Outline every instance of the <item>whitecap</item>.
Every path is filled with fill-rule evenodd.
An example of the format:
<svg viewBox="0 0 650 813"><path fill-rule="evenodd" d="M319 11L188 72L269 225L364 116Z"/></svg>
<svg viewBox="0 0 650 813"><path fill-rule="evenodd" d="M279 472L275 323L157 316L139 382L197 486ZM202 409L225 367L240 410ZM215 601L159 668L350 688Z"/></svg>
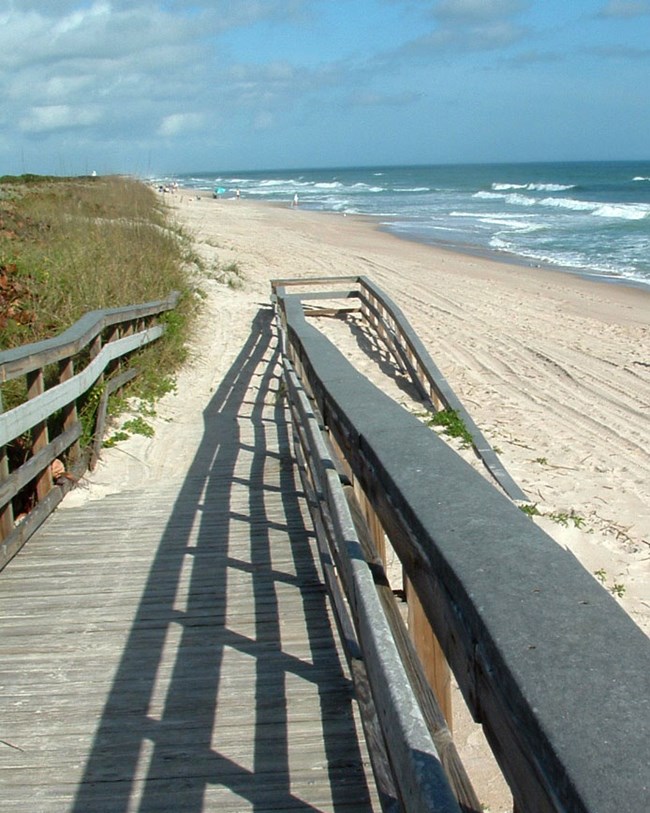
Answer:
<svg viewBox="0 0 650 813"><path fill-rule="evenodd" d="M551 197L539 200L540 205L551 207L591 213L592 215L605 218L631 220L640 220L650 215L650 207L646 204L624 204L602 203L590 201L585 201L569 198L555 198Z"/></svg>
<svg viewBox="0 0 650 813"><path fill-rule="evenodd" d="M516 205L531 206L537 202L535 198L525 196L518 193L513 193L506 196L505 197L506 202L512 205Z"/></svg>
<svg viewBox="0 0 650 813"><path fill-rule="evenodd" d="M522 232L528 232L537 231L543 228L543 224L538 224L527 221L517 220L509 218L501 218L493 216L479 218L480 222L490 225L500 226L506 229Z"/></svg>
<svg viewBox="0 0 650 813"><path fill-rule="evenodd" d="M375 193L384 191L384 187L378 186L371 186L367 184L361 182L357 182L349 187L350 189L359 190Z"/></svg>
<svg viewBox="0 0 650 813"><path fill-rule="evenodd" d="M606 204L597 207L592 214L600 217L630 220L642 220L650 214L650 206L641 204Z"/></svg>
<svg viewBox="0 0 650 813"><path fill-rule="evenodd" d="M493 192L489 192L480 190L482 191L475 192L472 197L479 199L504 199L506 196L502 194L497 194Z"/></svg>
<svg viewBox="0 0 650 813"><path fill-rule="evenodd" d="M636 181L641 181L641 182L645 181L650 182L650 177L642 176L636 176L631 180Z"/></svg>
<svg viewBox="0 0 650 813"><path fill-rule="evenodd" d="M598 205L597 203L568 198L556 198L550 197L539 200L540 205L557 208L563 208L578 211L593 211Z"/></svg>
<svg viewBox="0 0 650 813"><path fill-rule="evenodd" d="M500 191L519 190L523 189L531 191L543 191L552 192L565 191L576 187L570 184L549 183L535 182L530 182L525 184L505 183L493 183L491 188L496 191Z"/></svg>
<svg viewBox="0 0 650 813"><path fill-rule="evenodd" d="M264 179L259 182L260 187L269 187L284 186L296 184L296 182L288 179Z"/></svg>
<svg viewBox="0 0 650 813"><path fill-rule="evenodd" d="M492 184L491 188L496 191L504 191L516 189L523 189L528 188L526 184L500 183L496 182Z"/></svg>
<svg viewBox="0 0 650 813"><path fill-rule="evenodd" d="M526 188L532 191L544 191L553 192L564 191L575 188L575 185L569 185L553 183L529 183Z"/></svg>

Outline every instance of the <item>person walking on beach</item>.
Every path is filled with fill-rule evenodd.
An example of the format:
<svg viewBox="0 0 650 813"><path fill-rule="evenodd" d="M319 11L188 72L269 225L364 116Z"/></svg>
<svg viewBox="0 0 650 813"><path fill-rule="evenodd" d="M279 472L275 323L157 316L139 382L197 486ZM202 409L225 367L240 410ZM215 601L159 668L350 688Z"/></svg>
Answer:
<svg viewBox="0 0 650 813"><path fill-rule="evenodd" d="M293 207L298 207L298 197L297 193L295 193L293 199Z"/></svg>

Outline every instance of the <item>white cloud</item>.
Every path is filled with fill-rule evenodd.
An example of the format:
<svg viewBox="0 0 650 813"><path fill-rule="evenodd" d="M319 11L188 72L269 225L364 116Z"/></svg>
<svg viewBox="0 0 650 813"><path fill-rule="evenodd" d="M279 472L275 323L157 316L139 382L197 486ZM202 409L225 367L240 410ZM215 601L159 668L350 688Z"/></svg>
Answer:
<svg viewBox="0 0 650 813"><path fill-rule="evenodd" d="M38 106L30 108L20 120L19 125L22 131L34 133L44 133L57 130L86 127L96 124L101 119L101 112L95 108L87 106L80 108L74 108L69 105L62 104L58 105Z"/></svg>
<svg viewBox="0 0 650 813"><path fill-rule="evenodd" d="M199 113L175 113L164 117L158 129L159 134L166 137L171 137L200 129L204 123L204 116Z"/></svg>
<svg viewBox="0 0 650 813"><path fill-rule="evenodd" d="M610 0L600 12L598 16L607 17L614 17L631 18L641 16L650 15L650 0Z"/></svg>
<svg viewBox="0 0 650 813"><path fill-rule="evenodd" d="M488 24L469 26L451 26L441 27L402 46L393 53L394 56L419 56L434 55L440 52L462 54L466 52L499 50L516 43L525 37L525 30L507 21L497 21Z"/></svg>
<svg viewBox="0 0 650 813"><path fill-rule="evenodd" d="M530 4L521 0L440 0L433 8L432 13L435 17L444 20L467 21L492 20L496 18L505 17L518 13Z"/></svg>

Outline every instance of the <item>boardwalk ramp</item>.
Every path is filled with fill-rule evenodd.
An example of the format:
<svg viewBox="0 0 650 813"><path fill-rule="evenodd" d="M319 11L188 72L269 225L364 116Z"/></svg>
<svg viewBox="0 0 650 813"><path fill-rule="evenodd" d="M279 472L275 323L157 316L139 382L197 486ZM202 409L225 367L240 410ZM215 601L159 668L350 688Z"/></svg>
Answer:
<svg viewBox="0 0 650 813"><path fill-rule="evenodd" d="M17 813L114 813L168 811L368 811L376 809L369 786L366 756L355 717L350 680L340 653L291 450L284 401L278 397L278 362L270 310L262 309L253 321L251 335L203 411L203 434L190 465L172 480L139 483L138 487L56 512L0 574L0 809Z"/></svg>

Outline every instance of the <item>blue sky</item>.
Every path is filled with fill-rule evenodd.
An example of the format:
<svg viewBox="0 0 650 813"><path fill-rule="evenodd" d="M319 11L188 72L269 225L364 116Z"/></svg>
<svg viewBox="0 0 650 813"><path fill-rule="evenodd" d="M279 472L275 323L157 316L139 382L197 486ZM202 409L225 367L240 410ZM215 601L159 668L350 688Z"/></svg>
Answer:
<svg viewBox="0 0 650 813"><path fill-rule="evenodd" d="M650 159L650 0L139 0L0 0L0 174L30 172L63 174L125 172L142 175L193 171L360 165L555 160Z"/></svg>

